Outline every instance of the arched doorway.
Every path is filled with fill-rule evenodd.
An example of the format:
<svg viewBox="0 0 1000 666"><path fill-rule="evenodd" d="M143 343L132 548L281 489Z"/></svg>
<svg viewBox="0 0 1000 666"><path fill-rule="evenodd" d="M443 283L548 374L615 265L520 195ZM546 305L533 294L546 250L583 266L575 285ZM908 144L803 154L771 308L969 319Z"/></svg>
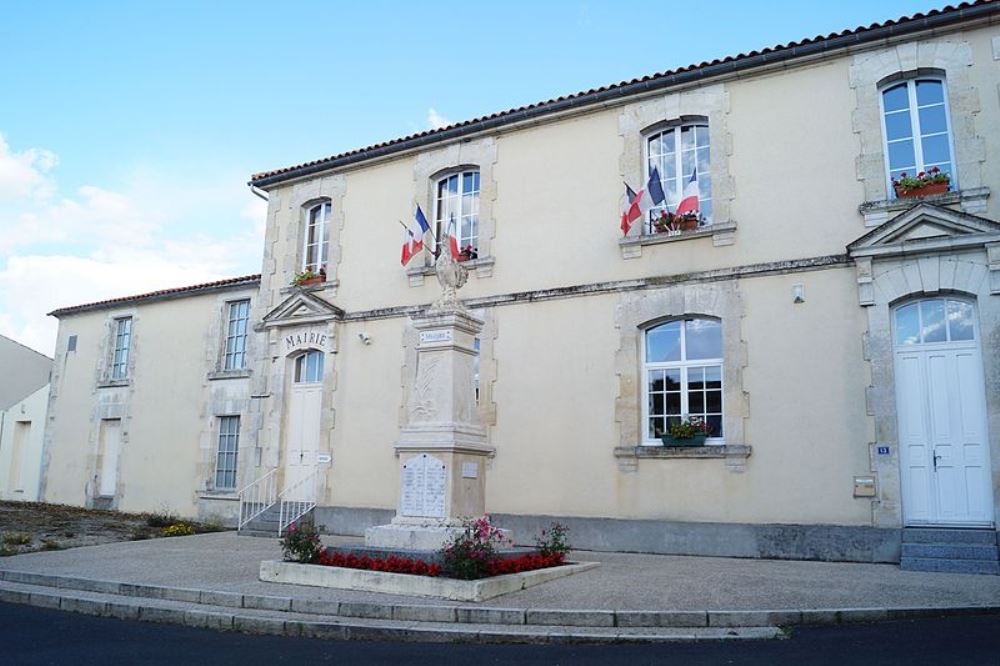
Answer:
<svg viewBox="0 0 1000 666"><path fill-rule="evenodd" d="M308 350L292 359L291 385L287 395L283 458L284 476L284 488L288 488L306 477L316 467L316 453L319 448L325 354L317 350Z"/></svg>
<svg viewBox="0 0 1000 666"><path fill-rule="evenodd" d="M992 491L988 444L984 378L979 331L974 302L950 296L907 301L893 308L893 346L904 525L988 526L993 524Z"/></svg>

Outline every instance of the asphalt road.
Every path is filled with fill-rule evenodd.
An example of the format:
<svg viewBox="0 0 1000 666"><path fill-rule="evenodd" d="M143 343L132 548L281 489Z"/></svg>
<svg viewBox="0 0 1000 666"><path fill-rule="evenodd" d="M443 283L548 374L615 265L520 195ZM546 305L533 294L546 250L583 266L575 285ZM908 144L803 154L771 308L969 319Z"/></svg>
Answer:
<svg viewBox="0 0 1000 666"><path fill-rule="evenodd" d="M482 645L338 641L247 635L171 625L117 620L13 604L0 604L0 663L9 666L28 664L116 665L121 664L193 664L222 665L335 663L344 664L477 664L564 664L568 666L626 664L633 666L648 664L855 664L949 664L997 666L1000 662L1000 616L971 616L836 627L811 627L795 629L790 639L778 640L606 646L602 645Z"/></svg>

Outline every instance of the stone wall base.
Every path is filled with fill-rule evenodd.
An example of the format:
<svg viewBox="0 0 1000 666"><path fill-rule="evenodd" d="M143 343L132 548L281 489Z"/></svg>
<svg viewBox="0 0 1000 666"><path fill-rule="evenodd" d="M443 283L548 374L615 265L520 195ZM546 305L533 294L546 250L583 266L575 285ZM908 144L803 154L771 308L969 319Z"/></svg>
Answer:
<svg viewBox="0 0 1000 666"><path fill-rule="evenodd" d="M901 548L901 529L860 526L678 522L674 521L503 514L491 514L494 524L513 531L519 545L533 545L533 537L555 520L567 526L571 545L583 550L682 555L883 563L899 563ZM322 506L315 509L316 524L323 532L344 535L363 536L367 528L390 522L395 511L383 509Z"/></svg>

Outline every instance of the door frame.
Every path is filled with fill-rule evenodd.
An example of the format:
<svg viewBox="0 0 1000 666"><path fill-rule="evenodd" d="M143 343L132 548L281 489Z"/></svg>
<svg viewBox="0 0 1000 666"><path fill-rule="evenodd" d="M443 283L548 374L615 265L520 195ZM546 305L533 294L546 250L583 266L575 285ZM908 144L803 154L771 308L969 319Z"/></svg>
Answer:
<svg viewBox="0 0 1000 666"><path fill-rule="evenodd" d="M904 527L993 528L995 520L942 520L938 500L942 491L936 473L932 473L930 480L931 493L929 498L931 515L929 520L918 520L908 516L908 507L912 501L914 490L908 480L909 460L901 441L899 422L901 415L902 385L897 381L900 357L906 353L919 354L925 359L935 352L967 350L973 350L976 358L977 384L982 393L981 412L983 439L982 443L988 499L988 513L993 514L992 491L992 461L985 374L983 346L977 299L964 294L941 293L937 294L918 294L893 302L889 308L891 352L893 370L897 447L899 451L900 497L902 523ZM948 341L905 346L897 343L896 314L902 308L931 300L943 300L946 304L945 317L947 318L947 300L961 301L971 306L973 322L973 341ZM925 382L921 387L921 410L925 416L931 412L929 387ZM925 374L922 379L927 382L926 364L920 368ZM928 442L927 447L933 457L934 445ZM926 431L929 426L925 418L923 425Z"/></svg>

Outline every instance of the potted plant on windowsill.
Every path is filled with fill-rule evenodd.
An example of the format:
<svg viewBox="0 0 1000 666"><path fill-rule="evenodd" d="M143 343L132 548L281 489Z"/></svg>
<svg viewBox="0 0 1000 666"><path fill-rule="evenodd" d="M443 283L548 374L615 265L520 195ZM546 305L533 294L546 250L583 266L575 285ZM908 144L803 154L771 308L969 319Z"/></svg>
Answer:
<svg viewBox="0 0 1000 666"><path fill-rule="evenodd" d="M478 250L471 245L468 245L460 251L457 257L457 261L462 262L472 260L478 258Z"/></svg>
<svg viewBox="0 0 1000 666"><path fill-rule="evenodd" d="M697 447L704 446L712 428L699 417L692 418L671 422L666 433L662 433L660 438L664 446L679 447Z"/></svg>
<svg viewBox="0 0 1000 666"><path fill-rule="evenodd" d="M662 210L659 216L653 220L653 230L657 233L666 233L675 234L682 231L692 231L697 229L699 225L699 219L697 215L689 213L678 215L666 210Z"/></svg>
<svg viewBox="0 0 1000 666"><path fill-rule="evenodd" d="M317 273L310 269L307 269L295 275L293 279L293 284L296 286L307 286L320 283L325 282L326 278L325 268L320 268Z"/></svg>
<svg viewBox="0 0 1000 666"><path fill-rule="evenodd" d="M949 174L942 172L939 167L934 167L926 172L922 171L915 176L908 176L905 172L900 174L900 178L891 180L897 198L915 197L942 194L948 192L950 187L950 178Z"/></svg>

